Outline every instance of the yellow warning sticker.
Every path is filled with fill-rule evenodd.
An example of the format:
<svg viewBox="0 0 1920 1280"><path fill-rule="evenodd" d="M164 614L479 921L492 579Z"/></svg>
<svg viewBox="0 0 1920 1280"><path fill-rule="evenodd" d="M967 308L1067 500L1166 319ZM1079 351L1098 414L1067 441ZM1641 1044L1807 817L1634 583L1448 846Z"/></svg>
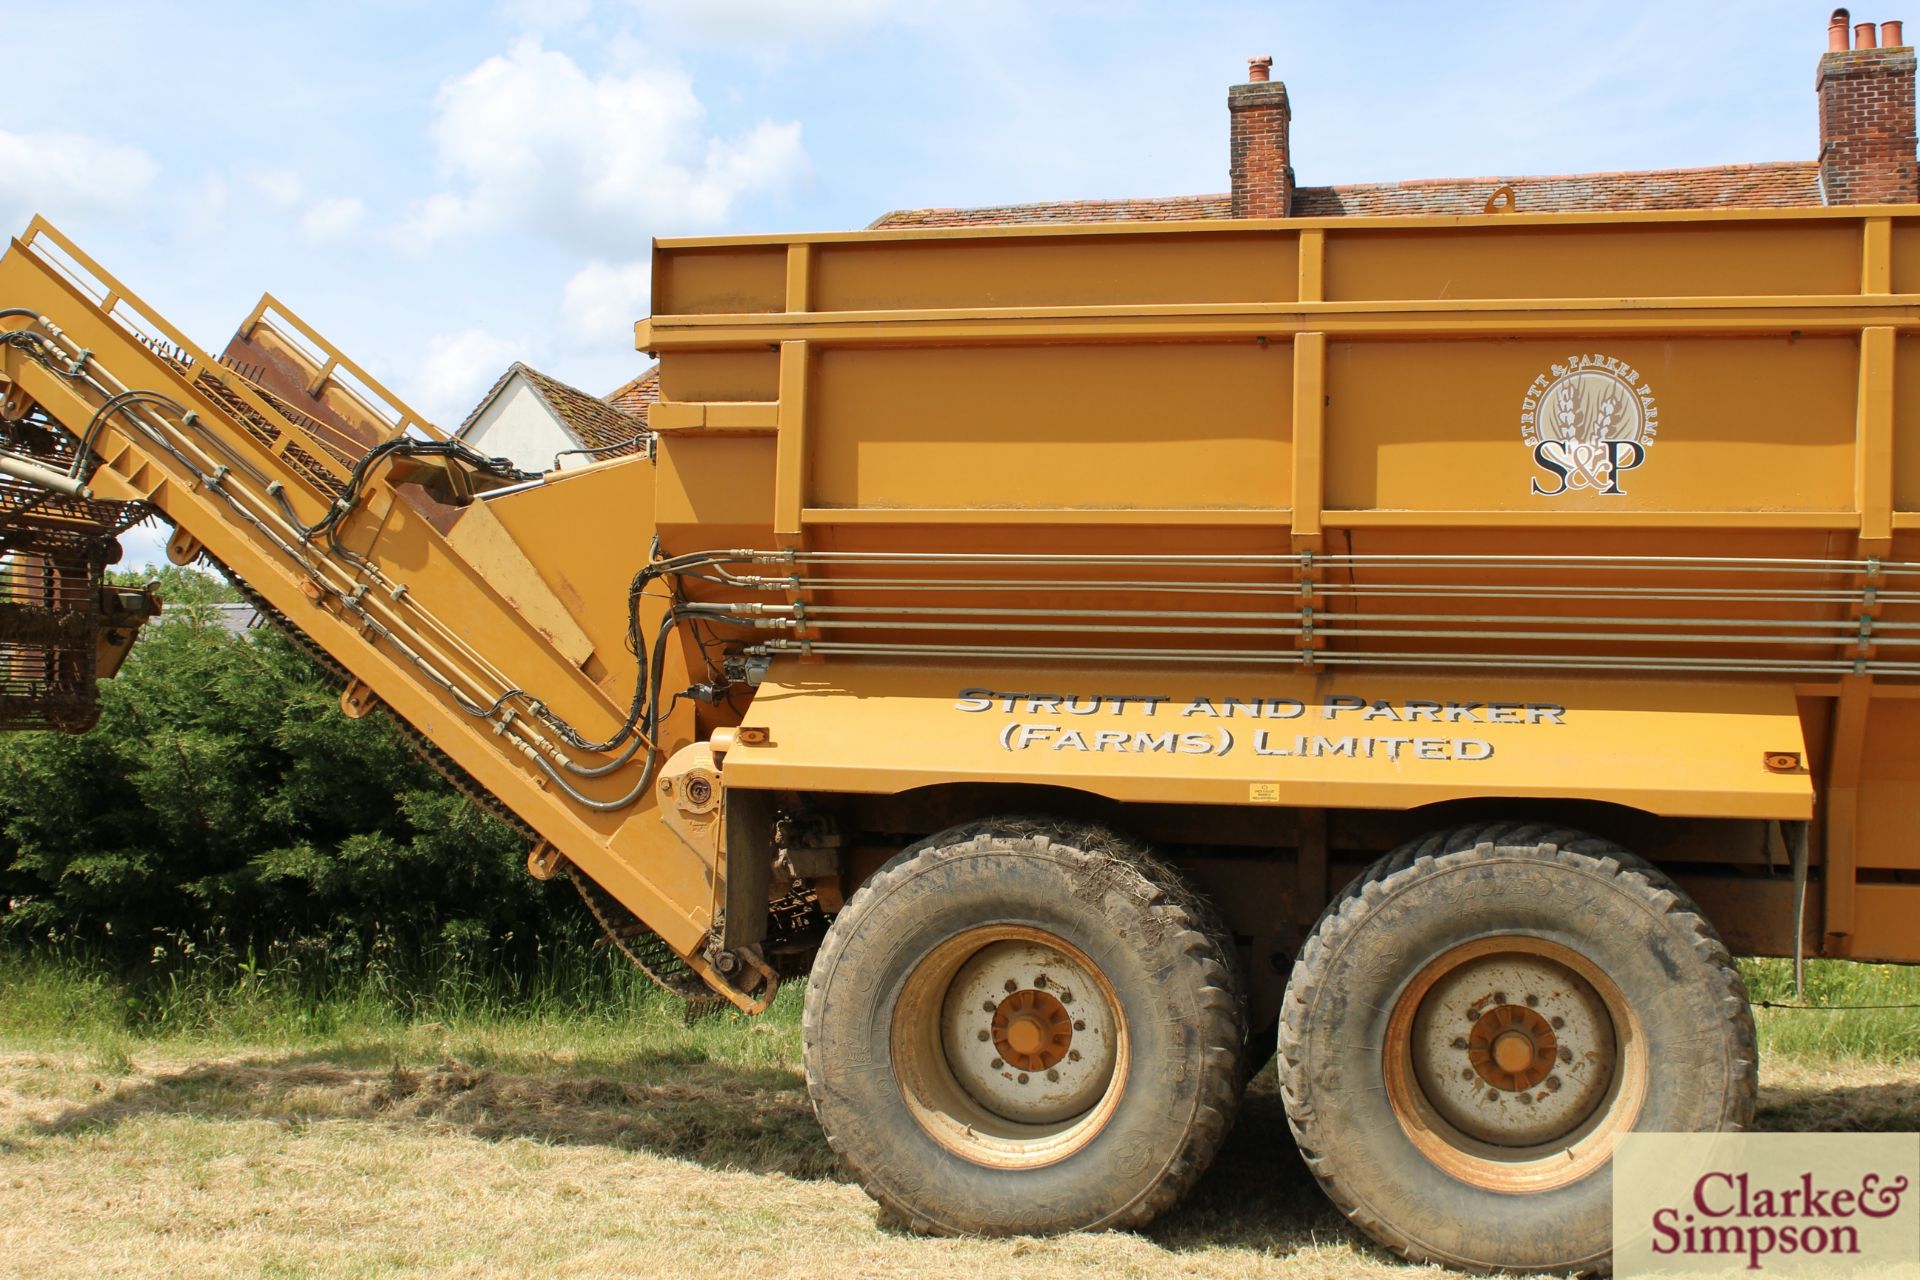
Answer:
<svg viewBox="0 0 1920 1280"><path fill-rule="evenodd" d="M1278 802L1280 798L1279 785L1273 782L1254 782L1249 785L1249 802Z"/></svg>

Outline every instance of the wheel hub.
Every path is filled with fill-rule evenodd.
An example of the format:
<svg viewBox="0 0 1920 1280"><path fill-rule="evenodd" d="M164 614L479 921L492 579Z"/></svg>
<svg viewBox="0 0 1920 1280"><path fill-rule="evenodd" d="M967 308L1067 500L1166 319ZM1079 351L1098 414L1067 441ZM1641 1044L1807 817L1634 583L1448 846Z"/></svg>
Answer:
<svg viewBox="0 0 1920 1280"><path fill-rule="evenodd" d="M1105 1094L1114 1072L1118 1036L1114 1017L1093 974L1061 949L1024 939L996 941L984 946L957 968L942 1004L940 1039L947 1066L955 1081L974 1102L1000 1118L1022 1124L1054 1124L1087 1111Z"/></svg>
<svg viewBox="0 0 1920 1280"><path fill-rule="evenodd" d="M1558 1040L1547 1020L1526 1006L1506 1004L1489 1010L1474 1026L1468 1037L1467 1056L1479 1077L1497 1089L1516 1092L1534 1088L1550 1075L1557 1061Z"/></svg>
<svg viewBox="0 0 1920 1280"><path fill-rule="evenodd" d="M1013 992L1001 1001L992 1018L990 1038L1003 1059L1028 1073L1050 1069L1067 1056L1073 1040L1072 1019L1060 1001L1045 991L1027 988Z"/></svg>
<svg viewBox="0 0 1920 1280"><path fill-rule="evenodd" d="M1463 960L1440 975L1420 998L1407 1047L1418 1086L1438 1115L1468 1138L1503 1147L1526 1148L1557 1142L1576 1132L1605 1101L1614 1079L1619 1047L1613 1021L1601 996L1587 980L1551 957L1519 950L1491 950Z"/></svg>

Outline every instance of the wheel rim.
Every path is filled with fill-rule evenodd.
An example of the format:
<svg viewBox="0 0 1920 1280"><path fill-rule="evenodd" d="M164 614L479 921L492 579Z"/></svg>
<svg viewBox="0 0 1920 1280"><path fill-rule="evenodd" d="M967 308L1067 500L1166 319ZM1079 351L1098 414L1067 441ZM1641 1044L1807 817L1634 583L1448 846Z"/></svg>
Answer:
<svg viewBox="0 0 1920 1280"><path fill-rule="evenodd" d="M1577 952L1547 939L1510 935L1475 940L1455 947L1430 962L1398 997L1389 1020L1383 1055L1388 1098L1405 1133L1430 1161L1463 1182L1515 1194L1552 1189L1584 1178L1608 1162L1615 1136L1632 1128L1646 1094L1647 1059L1638 1021L1615 982Z"/></svg>
<svg viewBox="0 0 1920 1280"><path fill-rule="evenodd" d="M1101 1131L1123 1092L1127 1073L1126 1023L1110 982L1086 954L1054 934L1028 926L1005 924L973 928L944 942L914 967L894 1008L891 1039L894 1071L912 1115L937 1142L969 1160L998 1167L1034 1167L1055 1162L1082 1148Z"/></svg>

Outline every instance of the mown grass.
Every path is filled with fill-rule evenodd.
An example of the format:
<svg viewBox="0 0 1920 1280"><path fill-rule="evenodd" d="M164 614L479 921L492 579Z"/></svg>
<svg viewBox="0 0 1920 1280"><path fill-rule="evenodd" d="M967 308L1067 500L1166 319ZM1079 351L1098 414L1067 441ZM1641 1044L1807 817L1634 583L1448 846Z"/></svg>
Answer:
<svg viewBox="0 0 1920 1280"><path fill-rule="evenodd" d="M320 1054L345 1064L459 1062L520 1070L629 1061L639 1045L664 1068L713 1062L745 1071L796 1070L801 989L792 986L757 1020L726 1010L695 1017L618 956L582 945L545 953L527 970L510 973L454 955L418 958L403 973L381 968L348 970L323 962L262 964L235 954L209 954L159 972L118 972L72 953L0 950L0 1046L85 1052L101 1071L124 1071L141 1048L217 1053L234 1050Z"/></svg>
<svg viewBox="0 0 1920 1280"><path fill-rule="evenodd" d="M261 961L236 953L212 953L150 972L116 972L94 959L67 951L0 949L0 1043L91 1050L111 1058L141 1045L310 1049L328 1045L355 1052L432 1044L437 1053L457 1048L480 1056L517 1051L514 1046L566 1044L577 1054L593 1054L639 1040L674 1053L750 1067L767 1066L769 1043L797 1029L799 990L791 985L767 1016L751 1021L730 1012L689 1020L681 1007L618 957L596 947L564 946L543 953L532 966L511 972L455 954L419 957L404 971L382 966L347 968L325 962ZM1920 1061L1920 966L1873 965L1817 959L1806 965L1805 1009L1756 1007L1763 1055L1801 1061ZM1789 961L1745 960L1742 969L1755 1004L1798 1004Z"/></svg>
<svg viewBox="0 0 1920 1280"><path fill-rule="evenodd" d="M1227 1148L1188 1199L1144 1232L1044 1240L924 1240L891 1230L857 1188L845 1184L812 1116L801 1075L797 984L760 1020L727 1013L693 1021L602 950L557 953L512 976L440 956L398 972L208 956L158 971L112 975L79 955L0 954L0 1275L485 1276L558 1272L578 1276L954 1276L1042 1270L1063 1277L1432 1277L1446 1273L1402 1265L1357 1234L1321 1195L1294 1150L1270 1073L1254 1084ZM1909 1131L1920 1126L1920 1009L1822 1013L1763 1009L1760 1129ZM1838 1005L1920 1002L1920 970L1822 963L1809 966L1809 1000ZM1790 965L1749 961L1746 976L1758 999L1792 999Z"/></svg>
<svg viewBox="0 0 1920 1280"><path fill-rule="evenodd" d="M1741 962L1751 998L1758 1004L1808 1004L1816 1008L1755 1008L1763 1056L1803 1062L1850 1061L1890 1063L1920 1061L1920 966L1878 965L1816 959L1807 963L1804 1002L1795 995L1791 962L1781 960L1750 960Z"/></svg>

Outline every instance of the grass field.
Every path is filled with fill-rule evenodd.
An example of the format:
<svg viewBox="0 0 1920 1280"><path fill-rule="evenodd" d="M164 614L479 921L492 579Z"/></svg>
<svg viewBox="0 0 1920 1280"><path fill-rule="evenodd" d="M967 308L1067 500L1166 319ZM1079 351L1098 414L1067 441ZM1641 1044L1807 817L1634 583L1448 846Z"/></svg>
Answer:
<svg viewBox="0 0 1920 1280"><path fill-rule="evenodd" d="M603 974L589 1003L550 988L495 999L482 984L450 984L400 999L391 991L292 991L245 967L154 987L125 988L73 962L0 960L0 1274L179 1276L861 1276L1402 1276L1437 1271L1400 1265L1352 1233L1322 1199L1294 1153L1269 1076L1256 1084L1230 1146L1187 1203L1143 1233L1006 1241L925 1241L888 1230L859 1189L840 1182L806 1102L799 1065L797 988L758 1021L725 1016L687 1025L670 1002ZM1764 1129L1920 1129L1920 1010L1851 1013L1762 1011ZM1920 1002L1920 970L1816 964L1808 995L1819 1003ZM1792 998L1784 965L1756 964L1748 972L1756 998Z"/></svg>

